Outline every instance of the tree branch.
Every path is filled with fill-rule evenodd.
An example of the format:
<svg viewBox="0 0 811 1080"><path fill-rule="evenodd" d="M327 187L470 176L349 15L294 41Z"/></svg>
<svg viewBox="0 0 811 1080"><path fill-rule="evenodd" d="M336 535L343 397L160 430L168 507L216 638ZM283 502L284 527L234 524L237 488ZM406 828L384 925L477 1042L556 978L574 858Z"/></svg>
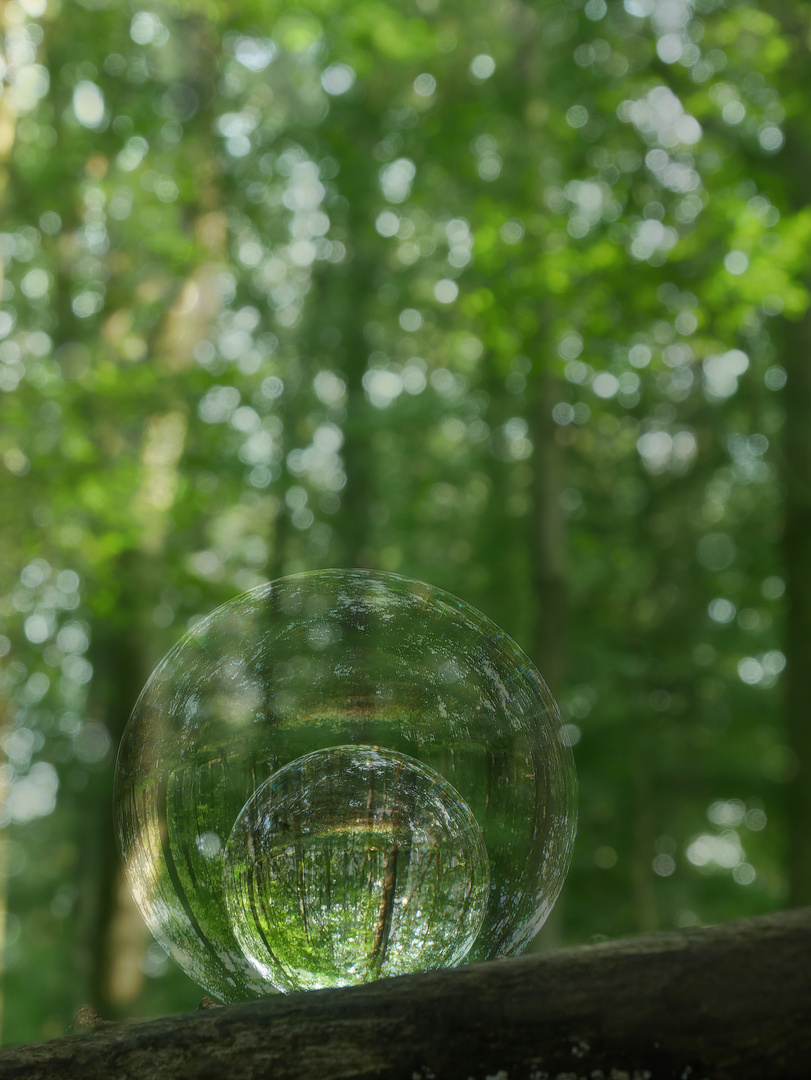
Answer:
<svg viewBox="0 0 811 1080"><path fill-rule="evenodd" d="M682 1077L694 1080L784 1080L808 1078L811 1059L811 908L724 925L398 978L362 986L279 997L133 1024L0 1052L0 1074L6 1080L33 1077L43 1080L111 1078L118 1080L213 1080L232 1076L247 1080L347 1080L366 1076L386 1080L506 1080L578 1080L634 1080Z"/></svg>

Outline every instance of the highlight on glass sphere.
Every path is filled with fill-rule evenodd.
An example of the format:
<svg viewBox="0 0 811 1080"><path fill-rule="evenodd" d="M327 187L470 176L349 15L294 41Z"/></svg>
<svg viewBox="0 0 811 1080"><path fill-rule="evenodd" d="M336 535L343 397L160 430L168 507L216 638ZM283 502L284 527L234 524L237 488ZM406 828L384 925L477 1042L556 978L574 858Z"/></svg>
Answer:
<svg viewBox="0 0 811 1080"><path fill-rule="evenodd" d="M267 994L366 982L383 977L520 953L528 946L554 905L567 873L576 826L576 775L557 707L537 669L506 634L476 609L446 592L394 574L362 570L326 570L287 577L241 595L196 624L164 658L142 692L123 736L116 769L115 812L119 843L130 888L151 932L188 975L221 1002L238 1001Z"/></svg>

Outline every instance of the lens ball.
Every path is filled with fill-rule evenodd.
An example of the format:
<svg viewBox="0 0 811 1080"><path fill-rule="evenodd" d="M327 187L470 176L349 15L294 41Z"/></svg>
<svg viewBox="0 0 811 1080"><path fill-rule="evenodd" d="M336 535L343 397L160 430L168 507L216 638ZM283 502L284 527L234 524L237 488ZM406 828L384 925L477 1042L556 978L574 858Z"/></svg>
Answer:
<svg viewBox="0 0 811 1080"><path fill-rule="evenodd" d="M162 661L143 690L121 742L116 777L116 827L129 886L152 933L188 974L220 1001L242 1000L273 992L336 986L522 952L536 934L557 899L568 867L576 824L576 780L572 755L554 702L539 673L513 642L480 612L441 590L390 573L330 570L288 577L238 597L197 624Z"/></svg>
<svg viewBox="0 0 811 1080"><path fill-rule="evenodd" d="M438 773L410 757L377 747L352 745L315 751L283 767L257 790L239 815L227 845L224 889L231 925L243 953L265 980L282 991L370 981L379 977L457 964L466 956L482 927L488 895L489 871L485 842L480 828L464 800Z"/></svg>

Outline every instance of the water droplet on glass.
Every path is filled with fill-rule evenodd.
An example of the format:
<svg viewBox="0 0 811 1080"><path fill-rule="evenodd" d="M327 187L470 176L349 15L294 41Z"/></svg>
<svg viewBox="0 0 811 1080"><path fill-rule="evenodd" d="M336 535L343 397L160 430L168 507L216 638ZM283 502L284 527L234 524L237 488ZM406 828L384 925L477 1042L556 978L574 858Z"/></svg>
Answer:
<svg viewBox="0 0 811 1080"><path fill-rule="evenodd" d="M366 571L323 571L286 578L238 597L195 626L161 662L142 693L122 740L116 775L116 821L129 886L154 936L190 976L221 1001L241 1000L271 992L355 983L523 951L546 919L564 882L575 831L576 782L572 754L555 704L535 667L510 639L481 613L447 593L399 576Z"/></svg>

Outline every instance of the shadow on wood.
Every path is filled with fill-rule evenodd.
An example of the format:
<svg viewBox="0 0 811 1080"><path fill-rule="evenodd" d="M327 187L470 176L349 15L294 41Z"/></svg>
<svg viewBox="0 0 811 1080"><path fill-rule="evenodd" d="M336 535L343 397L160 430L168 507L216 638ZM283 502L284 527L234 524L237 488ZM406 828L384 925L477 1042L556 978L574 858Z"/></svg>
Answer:
<svg viewBox="0 0 811 1080"><path fill-rule="evenodd" d="M389 1080L544 1080L618 1080L674 1078L689 1080L806 1080L811 1074L811 908L724 925L391 979L368 985L272 998L139 1023L101 1028L96 1032L0 1052L0 1074L3 1078L153 1080L217 1080L231 1076L246 1080L345 1080L367 1076Z"/></svg>

